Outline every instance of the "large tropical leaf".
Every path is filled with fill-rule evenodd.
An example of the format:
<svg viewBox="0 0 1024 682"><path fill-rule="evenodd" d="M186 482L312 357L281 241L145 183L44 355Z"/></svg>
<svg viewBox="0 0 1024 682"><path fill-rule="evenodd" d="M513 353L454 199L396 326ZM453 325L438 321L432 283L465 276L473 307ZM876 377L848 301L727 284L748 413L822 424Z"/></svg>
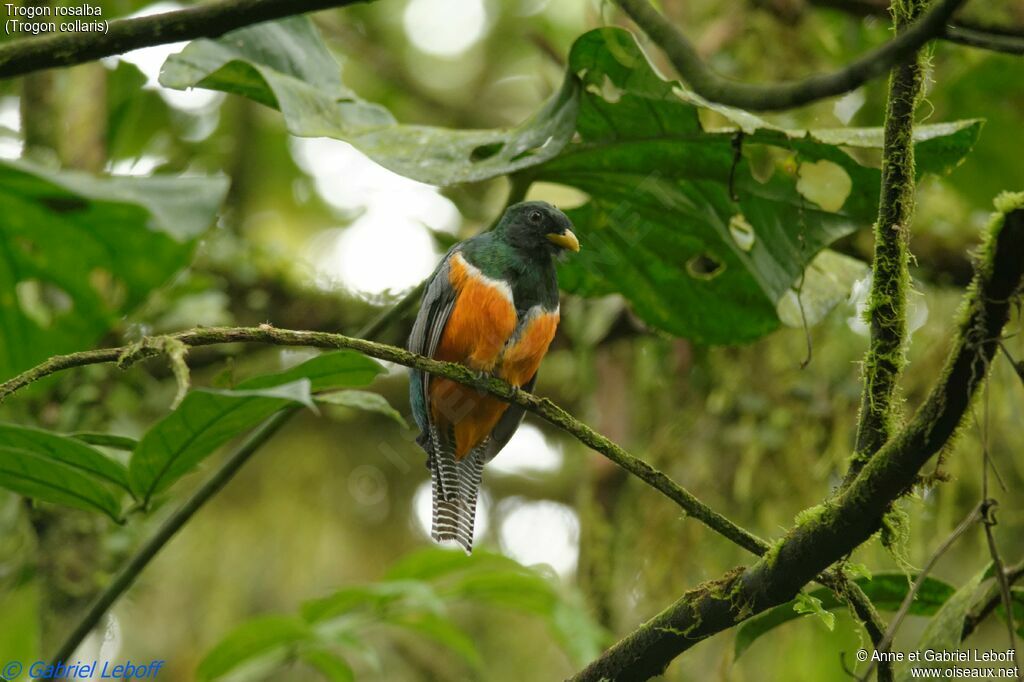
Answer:
<svg viewBox="0 0 1024 682"><path fill-rule="evenodd" d="M561 267L560 280L565 289L589 296L623 293L646 323L677 335L713 344L751 340L778 327L777 306L819 251L836 239L875 219L880 171L858 160L881 147L880 130L786 131L742 111L710 104L654 72L631 34L615 27L590 31L577 40L570 54L569 69L583 82L576 126L579 137L552 160L526 172L530 178L574 186L590 196L586 204L569 212L580 233L583 250ZM920 169L939 172L954 166L973 145L980 127L979 121L919 127L916 137Z"/></svg>
<svg viewBox="0 0 1024 682"><path fill-rule="evenodd" d="M347 140L382 165L417 180L446 185L517 171L531 179L571 185L590 195L588 203L570 212L585 248L560 269L563 288L587 296L622 293L645 322L668 332L713 344L753 340L779 326L781 318L814 321L840 298L834 291L849 287L858 269L843 268L843 282L827 281L829 291L818 295L815 276L801 277L816 255L829 243L875 219L880 172L867 160L878 156L882 143L881 129L835 129L789 132L742 111L707 103L678 84L658 77L630 33L618 28L597 29L580 36L571 50L565 88L530 120L514 131L456 131L396 124L388 112L359 98L341 84L338 66L307 19L294 19L243 30L215 41L197 40L166 62L160 82L173 88L206 87L240 94L280 109L291 132L301 135L324 135ZM972 147L980 129L979 120L919 126L915 137L919 171L943 172L955 166Z"/></svg>
<svg viewBox="0 0 1024 682"><path fill-rule="evenodd" d="M97 340L112 324L188 263L195 241L211 223L227 189L226 179L193 177L99 178L80 173L47 171L23 162L0 160L0 282L0 376L7 377L47 357L85 347Z"/></svg>
<svg viewBox="0 0 1024 682"><path fill-rule="evenodd" d="M456 130L426 126L399 124L385 108L362 100L342 83L340 66L324 45L311 21L305 17L295 17L234 31L217 40L202 39L191 42L181 53L171 56L163 66L159 82L170 88L204 87L242 95L281 111L291 134L307 137L331 137L347 141L382 165L401 174L425 182L441 185L482 180L515 171L555 156L572 135L576 109L576 81L568 77L564 86L540 111L518 127L508 130Z"/></svg>

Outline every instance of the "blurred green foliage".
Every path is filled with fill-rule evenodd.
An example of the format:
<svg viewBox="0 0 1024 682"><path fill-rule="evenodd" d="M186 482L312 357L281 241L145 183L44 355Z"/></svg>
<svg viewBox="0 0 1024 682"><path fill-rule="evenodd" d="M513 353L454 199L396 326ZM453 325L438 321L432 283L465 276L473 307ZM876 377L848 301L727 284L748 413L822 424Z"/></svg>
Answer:
<svg viewBox="0 0 1024 682"><path fill-rule="evenodd" d="M392 371L315 389L361 386L321 397L322 417L302 413L166 548L115 612L121 657L166 659L168 681L233 675L242 679L378 679L562 679L609 641L649 617L696 583L750 558L564 436L540 426L565 457L556 471L485 474L490 520L480 546L513 553L504 523L531 500L557 501L573 509L580 527L577 569L559 577L483 550L470 557L429 549L412 504L427 474L411 435L394 416L405 414L405 374ZM361 211L339 207L300 163L288 116L232 95L185 107L132 64L112 61L105 68L103 146L109 171L153 176L97 180L55 169L54 157L2 162L3 243L11 254L1 295L3 378L50 355L203 324L260 324L353 333L397 297L394 291L367 296L322 281L313 262L325 235L350 231ZM838 482L849 453L859 394L857 367L866 344L844 293L827 297L838 308L810 330L784 328L747 345L707 346L693 329L721 322L721 299L661 316L659 306L694 299L641 296L623 272L617 286L585 286L571 264L562 274L574 290L606 298L564 297L562 329L537 388L763 537L777 535ZM325 78L314 98L343 94L367 117L387 110L407 135L425 125L461 131L460 153L500 141L509 146L479 161L488 171L443 191L460 213L459 238L486 228L506 199L506 170L531 166L547 156L511 158L555 132L578 154L539 167L530 195L568 206L592 199L573 215L598 254L597 227L629 193L614 178L632 160L643 174L663 165L712 193L718 207L700 245L660 243L657 252L680 271L710 244L737 244L728 190L733 134L704 133L700 143L618 157L611 147L648 119L630 108L653 102L676 124L713 132L739 116L678 98L657 74L671 71L643 39L639 42L655 69L623 81L621 64L595 65L579 96L580 140L565 133L565 73L574 71L572 46L590 30L624 23L609 4L588 1L488 0L481 38L453 57L426 53L409 37L406 2L384 1L320 15L304 28L324 36L316 61L298 63ZM918 146L921 170L951 172L922 178L912 241L918 322L902 393L912 410L938 372L976 238L997 191L1023 187L1024 62L941 42L934 47L922 125L967 121ZM2 421L67 433L88 432L129 437L126 451L84 436L33 450L31 434L4 445L33 466L46 457L98 500L137 450L201 401L243 402L278 399L230 393L271 387L239 380L282 372L283 382L303 379L300 351L225 347L190 353L192 392L171 412L180 383L163 361L151 361L127 371L101 366L73 370L0 406ZM41 628L54 588L89 596L204 476L181 476L195 464L206 473L223 457L219 449L254 419L216 421L227 430L203 441L147 515L133 515L124 527L103 520L92 544L71 533L51 557L38 520L66 498L4 484L42 500L31 509L13 493L0 498L0 654L25 660L50 653L62 628ZM765 177L783 200L746 215L757 250L816 226L792 206L829 197L799 183L801 161L838 163L852 179L841 225L801 254L801 267L826 242L849 259L869 255L878 141L862 144L848 128L880 126L886 86L881 78L848 97L765 118L743 148L735 188L744 203ZM718 71L751 83L792 78L837 67L890 36L886 20L774 0L724 7L708 0L660 3ZM981 496L981 435L1006 486L989 483L1001 503L996 538L1011 563L1022 555L1022 382L1003 357L973 421L905 507L910 516L909 562L917 567ZM864 645L862 630L839 608L832 632L788 604L689 652L668 670L667 679L840 679L839 655ZM752 338L777 326L776 305L800 273L795 261L754 259L729 245L730 263L717 282L744 273L760 316L736 314L718 340ZM981 532L968 534L940 564L925 596L972 583L989 559ZM873 542L854 554L875 576L861 582L882 608L891 608L906 584L894 559ZM72 69L53 73L54 109L27 114L67 119L68 102L85 81ZM900 632L895 648L914 648L939 604L924 599ZM1024 24L1020 1L968 8L978 20ZM973 637L977 647L1004 648L1003 626L993 618ZM0 111L18 111L21 82L0 82ZM384 149L399 170L414 168L401 134ZM654 216L659 235L693 221L693 211ZM107 19L141 9L146 2L102 2ZM836 138L785 139L776 129L829 130ZM410 322L403 318L382 339L401 343ZM18 141L22 134L7 116L0 141ZM225 189L219 173L232 182L213 228L205 233ZM601 128L605 116L623 116L625 132ZM202 423L188 419L174 433L203 434ZM547 103L555 110L509 133ZM1019 335L1005 345L1017 359L1024 355ZM771 640L746 648L767 624ZM605 228L615 236L629 226L611 219ZM60 125L62 137L82 141L79 131ZM829 594L808 590L831 613ZM68 516L83 536L94 526Z"/></svg>

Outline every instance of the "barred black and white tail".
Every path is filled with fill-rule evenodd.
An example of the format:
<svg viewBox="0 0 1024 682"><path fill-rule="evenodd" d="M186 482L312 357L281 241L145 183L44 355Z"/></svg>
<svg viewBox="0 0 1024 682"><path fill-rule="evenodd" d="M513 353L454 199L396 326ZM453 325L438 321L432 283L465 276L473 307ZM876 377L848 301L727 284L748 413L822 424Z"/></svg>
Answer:
<svg viewBox="0 0 1024 682"><path fill-rule="evenodd" d="M468 554L472 551L475 515L485 456L483 446L479 446L460 460L456 460L450 444L447 448L433 432L432 437L433 452L430 464L431 469L433 506L431 535L436 542L456 541Z"/></svg>

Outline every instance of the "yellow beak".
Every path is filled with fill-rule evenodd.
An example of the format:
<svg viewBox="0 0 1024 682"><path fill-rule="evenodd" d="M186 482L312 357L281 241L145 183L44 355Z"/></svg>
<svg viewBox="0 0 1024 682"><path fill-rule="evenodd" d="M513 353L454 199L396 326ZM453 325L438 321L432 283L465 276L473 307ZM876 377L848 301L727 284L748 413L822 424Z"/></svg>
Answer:
<svg viewBox="0 0 1024 682"><path fill-rule="evenodd" d="M565 233L550 233L546 235L547 239L551 242L563 248L575 252L579 252L580 246L578 239L574 233L570 230L566 229Z"/></svg>

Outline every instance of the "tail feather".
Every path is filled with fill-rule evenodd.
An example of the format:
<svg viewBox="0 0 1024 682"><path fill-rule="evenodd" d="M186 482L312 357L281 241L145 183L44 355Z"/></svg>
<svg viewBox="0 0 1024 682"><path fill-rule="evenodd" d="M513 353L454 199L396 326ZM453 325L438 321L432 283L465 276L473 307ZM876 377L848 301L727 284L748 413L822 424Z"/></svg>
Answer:
<svg viewBox="0 0 1024 682"><path fill-rule="evenodd" d="M431 472L433 495L433 506L431 535L435 541L454 541L468 553L472 552L475 515L484 459L482 448L477 448L461 460L457 460L450 448L446 448L436 433L431 435L434 451L431 460Z"/></svg>

